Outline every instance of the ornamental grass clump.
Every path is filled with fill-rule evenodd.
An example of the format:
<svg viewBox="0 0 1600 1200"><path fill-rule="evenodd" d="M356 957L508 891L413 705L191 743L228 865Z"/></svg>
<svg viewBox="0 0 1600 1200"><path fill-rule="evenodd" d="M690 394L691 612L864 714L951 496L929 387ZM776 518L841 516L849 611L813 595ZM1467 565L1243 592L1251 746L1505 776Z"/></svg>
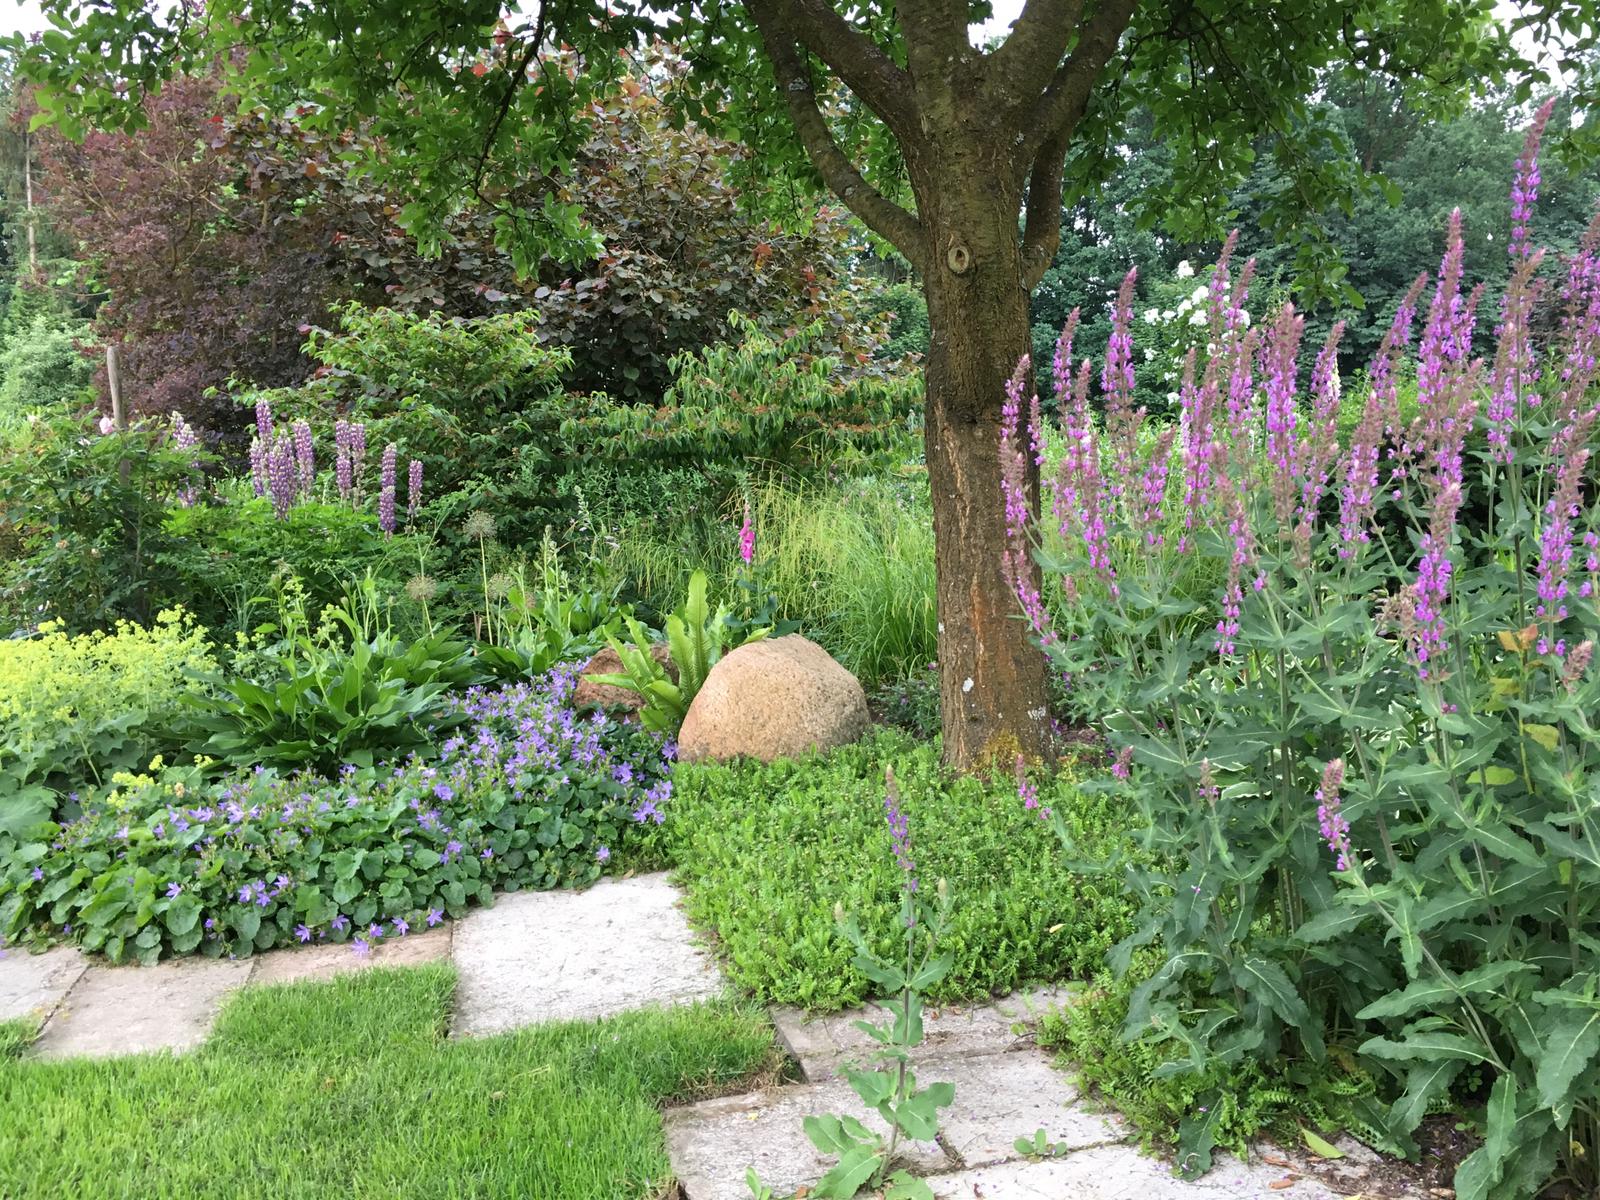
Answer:
<svg viewBox="0 0 1600 1200"><path fill-rule="evenodd" d="M452 701L465 723L432 755L374 768L347 766L332 778L258 768L206 786L199 770L120 776L116 790L86 804L81 819L37 828L29 841L0 844L0 933L12 942L67 937L116 961L192 953L241 956L293 942L348 942L356 953L460 915L497 891L590 883L635 827L658 824L670 795L671 743L603 715L581 716L569 704L576 676L556 670L542 684L470 691Z"/></svg>
<svg viewBox="0 0 1600 1200"><path fill-rule="evenodd" d="M1143 908L1138 931L1112 955L1125 971L1137 946L1157 945L1166 961L1131 995L1124 1035L1164 1049L1167 1077L1282 1057L1379 1076L1379 1097L1353 1100L1346 1121L1386 1149L1414 1155L1422 1116L1442 1105L1467 1113L1484 1139L1455 1175L1461 1200L1533 1195L1552 1178L1593 1189L1600 1130L1600 683L1590 665L1600 625L1600 513L1596 506L1597 357L1600 353L1600 217L1563 268L1529 240L1544 108L1516 168L1509 291L1495 304L1462 280L1462 215L1451 214L1441 269L1404 296L1363 386L1362 417L1344 446L1335 439L1337 325L1300 386L1302 318L1290 307L1251 328L1241 317L1253 268L1233 271L1231 238L1210 279L1207 352L1188 355L1181 390L1183 556L1151 554L1164 456L1138 453L1140 423L1122 372L1132 288L1119 294L1104 372L1105 422L1088 418L1089 362L1074 366L1071 321L1063 333L1054 374L1068 451L1043 489L1040 515L1026 511L1028 468L1041 439L1024 363L1007 399L1003 438L1011 542L1003 566L1046 654L1071 680L1075 704L1105 728L1128 780L1112 779L1144 812L1150 858L1128 872ZM1209 1166L1217 1105L1202 1103L1180 1130L1180 1170L1195 1175ZM1172 586L1180 558L1210 560L1221 584L1198 599ZM1401 419L1395 375L1415 356L1418 416ZM1556 315L1552 333L1531 319L1536 309ZM1493 353L1474 335L1496 321Z"/></svg>

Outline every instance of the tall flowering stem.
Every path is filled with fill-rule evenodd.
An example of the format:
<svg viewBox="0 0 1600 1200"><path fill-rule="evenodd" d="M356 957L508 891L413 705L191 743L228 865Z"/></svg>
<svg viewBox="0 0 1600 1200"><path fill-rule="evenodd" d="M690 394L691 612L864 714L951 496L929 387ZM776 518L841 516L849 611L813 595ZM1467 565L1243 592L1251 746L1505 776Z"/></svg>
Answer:
<svg viewBox="0 0 1600 1200"><path fill-rule="evenodd" d="M379 526L385 535L392 535L396 528L396 476L398 448L393 442L385 446L381 462L379 505Z"/></svg>
<svg viewBox="0 0 1600 1200"><path fill-rule="evenodd" d="M1131 326L1137 269L1127 272L1118 293L1112 313L1112 330L1101 375L1101 384L1105 399L1106 429L1114 454L1114 469L1109 485L1111 497L1121 500L1127 481L1133 478L1139 431L1145 412L1134 405L1135 378Z"/></svg>

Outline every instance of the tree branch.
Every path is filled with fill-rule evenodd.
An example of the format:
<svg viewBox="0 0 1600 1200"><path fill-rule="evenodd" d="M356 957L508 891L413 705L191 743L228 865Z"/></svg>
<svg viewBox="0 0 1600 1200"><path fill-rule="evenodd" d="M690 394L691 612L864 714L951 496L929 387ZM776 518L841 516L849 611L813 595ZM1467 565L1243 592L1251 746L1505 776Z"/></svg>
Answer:
<svg viewBox="0 0 1600 1200"><path fill-rule="evenodd" d="M1080 24L1077 44L1071 55L1056 70L1051 81L1033 107L1030 119L1024 122L1026 161L1032 161L1046 141L1067 138L1086 110L1089 98L1101 72L1116 50L1119 39L1130 23L1137 0L1103 0L1089 19Z"/></svg>
<svg viewBox="0 0 1600 1200"><path fill-rule="evenodd" d="M1061 206L1067 139L1063 136L1047 140L1041 147L1031 169L1028 187L1022 248L1022 270L1025 290L1031 292L1038 284L1053 261L1061 239Z"/></svg>
<svg viewBox="0 0 1600 1200"><path fill-rule="evenodd" d="M1027 0L1009 35L989 57L989 81L996 99L1002 102L1035 96L1047 86L1070 45L1084 6L1084 0Z"/></svg>
<svg viewBox="0 0 1600 1200"><path fill-rule="evenodd" d="M896 247L920 271L927 258L924 231L916 217L872 187L838 146L820 110L800 45L784 26L770 0L747 0L747 7L755 21L774 72L775 81L802 144L826 185L872 230Z"/></svg>
<svg viewBox="0 0 1600 1200"><path fill-rule="evenodd" d="M792 42L799 44L821 59L866 106L882 118L903 145L920 140L922 135L914 101L911 76L889 58L877 44L838 13L828 0L754 0L746 5L766 38L767 27L781 28Z"/></svg>

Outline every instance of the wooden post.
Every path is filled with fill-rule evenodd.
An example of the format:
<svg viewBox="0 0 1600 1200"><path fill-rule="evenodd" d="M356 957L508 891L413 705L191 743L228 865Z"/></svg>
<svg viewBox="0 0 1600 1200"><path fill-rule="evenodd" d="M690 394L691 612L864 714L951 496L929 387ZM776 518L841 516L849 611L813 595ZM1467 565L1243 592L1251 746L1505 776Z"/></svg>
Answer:
<svg viewBox="0 0 1600 1200"><path fill-rule="evenodd" d="M106 357L108 385L112 406L113 424L120 433L128 428L127 416L123 401L121 387L118 348L115 344L107 346Z"/></svg>

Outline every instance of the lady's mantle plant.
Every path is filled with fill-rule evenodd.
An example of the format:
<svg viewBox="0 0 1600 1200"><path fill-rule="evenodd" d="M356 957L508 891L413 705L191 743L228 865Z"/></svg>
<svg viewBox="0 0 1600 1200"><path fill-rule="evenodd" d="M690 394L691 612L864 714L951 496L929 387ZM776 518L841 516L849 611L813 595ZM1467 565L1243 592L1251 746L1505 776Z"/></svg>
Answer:
<svg viewBox="0 0 1600 1200"><path fill-rule="evenodd" d="M854 967L881 987L888 998L881 1003L892 1019L885 1027L862 1020L854 1024L879 1044L875 1068L847 1067L843 1073L854 1091L890 1128L887 1140L853 1117L828 1114L805 1117L803 1124L808 1138L822 1154L837 1155L839 1160L806 1195L823 1200L852 1200L863 1188L882 1188L883 1200L933 1200L930 1187L904 1170L892 1170L900 1140L934 1141L938 1132L938 1109L953 1103L954 1085L942 1081L919 1088L910 1066L910 1051L923 1041L922 995L950 970L953 960L950 954L934 954L949 912L949 894L942 878L936 888L937 902L929 903L921 893L911 850L910 835L892 768L885 768L884 808L896 862L901 871L903 956L895 962L881 957L869 946L855 920L836 907L835 922L856 950ZM773 1195L750 1169L746 1180L757 1200Z"/></svg>
<svg viewBox="0 0 1600 1200"><path fill-rule="evenodd" d="M1125 969L1136 946L1159 943L1166 963L1133 994L1125 1034L1171 1048L1163 1073L1179 1074L1250 1057L1359 1055L1388 1085L1351 1118L1405 1153L1428 1107L1448 1097L1474 1114L1484 1141L1457 1171L1460 1200L1532 1196L1554 1175L1592 1189L1600 1137L1600 684L1590 666L1600 622L1600 528L1595 501L1600 333L1600 218L1561 272L1527 234L1538 183L1537 145L1547 106L1530 134L1513 189L1512 276L1495 318L1462 282L1461 215L1451 215L1446 253L1423 313L1424 279L1403 298L1364 386L1363 416L1346 446L1335 441L1337 327L1299 390L1301 318L1290 308L1252 329L1241 320L1252 266L1232 274L1228 245L1208 284L1208 347L1186 357L1179 424L1141 454L1129 352L1132 276L1121 294L1100 382L1107 402L1103 427L1089 417L1090 363L1074 364L1070 321L1054 361L1066 456L1045 490L1045 519L1027 511L1025 456L1042 460L1037 402L1024 401L1021 370L1007 400L1003 452L1009 464L1007 572L1041 644L1118 746L1115 769L1146 814L1157 867L1129 871L1145 909L1139 930L1113 957ZM1173 505L1182 555L1213 559L1223 583L1210 603L1175 598L1168 555L1149 554ZM1181 1171L1194 1175L1209 1165L1214 1105L1203 1105L1181 1131ZM1394 381L1419 319L1416 420L1400 419ZM1554 336L1537 338L1532 315L1542 301L1560 314ZM1495 320L1493 358L1475 356L1474 332ZM1048 598L1029 579L1030 539L1045 570ZM1172 478L1160 443L1173 437L1183 452Z"/></svg>
<svg viewBox="0 0 1600 1200"><path fill-rule="evenodd" d="M490 901L493 891L581 884L597 877L632 825L659 821L672 786L666 776L675 748L635 726L578 714L568 705L574 676L555 671L543 685L472 691L455 701L466 723L432 757L374 769L343 768L334 779L257 769L207 789L178 774L124 779L124 787L71 824L40 826L35 839L0 849L0 932L14 942L63 934L116 960L151 962L167 954L238 955L296 942L348 942L357 953Z"/></svg>

